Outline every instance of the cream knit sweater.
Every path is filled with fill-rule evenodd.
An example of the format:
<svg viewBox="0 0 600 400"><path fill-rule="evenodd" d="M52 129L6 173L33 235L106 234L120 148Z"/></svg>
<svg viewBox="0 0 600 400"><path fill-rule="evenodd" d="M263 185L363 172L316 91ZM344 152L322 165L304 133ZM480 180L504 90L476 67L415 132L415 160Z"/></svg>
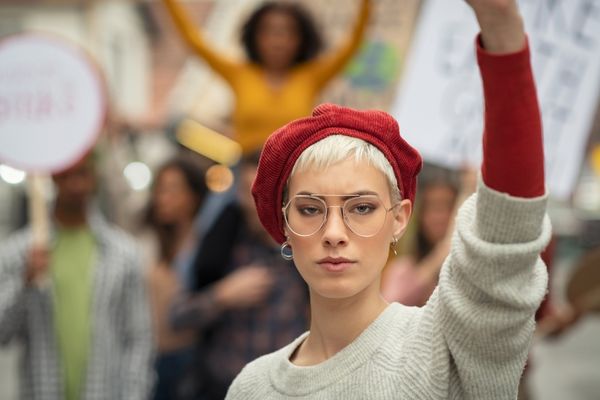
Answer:
<svg viewBox="0 0 600 400"><path fill-rule="evenodd" d="M478 399L516 399L519 380L524 367L534 327L534 314L546 291L547 271L538 255L550 238L551 228L545 213L546 198L525 199L512 197L492 190L480 182L477 194L468 199L459 212L451 252L442 269L438 287L424 308L415 308L392 304L356 339L344 349L323 363L308 367L296 367L288 359L305 337L307 333L279 351L262 357L247 365L230 387L227 398L232 400L303 399Z"/></svg>

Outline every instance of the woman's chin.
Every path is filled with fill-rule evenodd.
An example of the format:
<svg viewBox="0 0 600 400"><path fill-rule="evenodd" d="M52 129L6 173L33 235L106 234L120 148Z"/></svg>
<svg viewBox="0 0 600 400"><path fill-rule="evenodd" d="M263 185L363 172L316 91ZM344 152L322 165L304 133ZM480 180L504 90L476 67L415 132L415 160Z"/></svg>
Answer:
<svg viewBox="0 0 600 400"><path fill-rule="evenodd" d="M348 281L342 282L341 280L337 282L320 282L320 284L311 287L312 291L320 297L324 299L331 300L342 300L351 298L357 295L361 290L356 284Z"/></svg>

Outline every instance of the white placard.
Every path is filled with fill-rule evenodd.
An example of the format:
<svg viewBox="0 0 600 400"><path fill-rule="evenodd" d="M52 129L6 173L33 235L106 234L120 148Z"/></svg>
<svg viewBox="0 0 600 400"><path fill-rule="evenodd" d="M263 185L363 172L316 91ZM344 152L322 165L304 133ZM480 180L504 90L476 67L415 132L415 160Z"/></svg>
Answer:
<svg viewBox="0 0 600 400"><path fill-rule="evenodd" d="M475 59L474 40L478 27L473 13L463 1L428 0L423 6L403 79L392 113L399 119L402 135L421 152L426 160L455 168L465 161L478 162L481 158L482 108L482 89ZM572 192L578 176L588 135L591 127L600 89L600 0L555 1L551 0L519 0L530 41L534 70L543 117L547 182L551 195L560 199L567 199Z"/></svg>
<svg viewBox="0 0 600 400"><path fill-rule="evenodd" d="M28 171L45 172L55 172L67 167L83 155L93 145L105 119L106 105L103 81L90 59L76 46L56 37L34 34L24 34L11 37L0 42L0 161Z"/></svg>

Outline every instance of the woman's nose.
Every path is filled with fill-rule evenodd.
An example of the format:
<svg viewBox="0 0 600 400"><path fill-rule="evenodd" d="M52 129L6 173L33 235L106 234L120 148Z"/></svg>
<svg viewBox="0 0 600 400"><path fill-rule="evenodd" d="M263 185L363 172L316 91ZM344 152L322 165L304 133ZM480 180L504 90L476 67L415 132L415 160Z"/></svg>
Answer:
<svg viewBox="0 0 600 400"><path fill-rule="evenodd" d="M342 212L342 208L338 206L329 206L327 218L323 230L322 240L325 244L331 246L338 246L347 243L348 239L348 229L345 223Z"/></svg>

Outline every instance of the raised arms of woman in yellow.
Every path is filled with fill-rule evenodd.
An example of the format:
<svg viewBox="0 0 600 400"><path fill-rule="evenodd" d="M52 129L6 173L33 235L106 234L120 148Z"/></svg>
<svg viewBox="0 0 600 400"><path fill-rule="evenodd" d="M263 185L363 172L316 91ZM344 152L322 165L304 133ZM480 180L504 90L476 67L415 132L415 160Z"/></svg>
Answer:
<svg viewBox="0 0 600 400"><path fill-rule="evenodd" d="M177 0L162 0L172 17L176 27L187 44L194 52L198 56L204 60L215 72L223 77L226 81L231 82L237 69L238 64L219 53L209 46L196 26L186 13L185 9L179 4Z"/></svg>
<svg viewBox="0 0 600 400"><path fill-rule="evenodd" d="M314 61L309 63L308 68L314 69L314 75L317 81L317 87L324 87L332 78L342 70L347 63L354 55L361 45L372 10L372 0L361 0L361 8L351 33L345 40L340 47L331 51Z"/></svg>

